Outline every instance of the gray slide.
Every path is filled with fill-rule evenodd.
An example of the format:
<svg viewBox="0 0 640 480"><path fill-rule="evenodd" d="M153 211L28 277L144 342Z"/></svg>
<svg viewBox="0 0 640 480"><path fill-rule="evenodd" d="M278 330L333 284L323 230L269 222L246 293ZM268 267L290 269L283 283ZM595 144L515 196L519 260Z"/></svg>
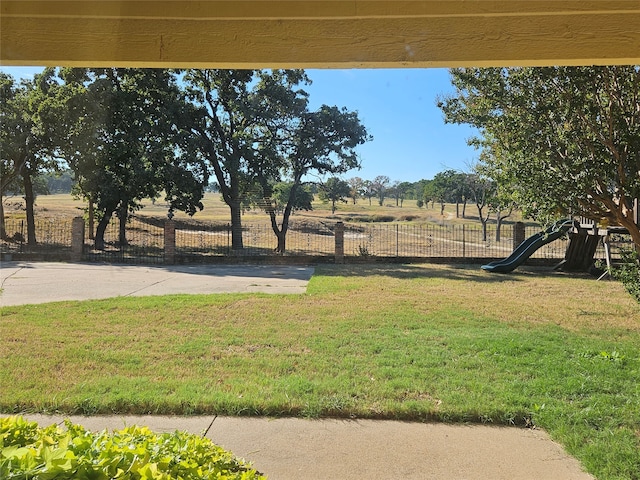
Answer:
<svg viewBox="0 0 640 480"><path fill-rule="evenodd" d="M574 220L561 220L545 230L538 233L530 237L521 243L513 252L510 256L502 260L492 262L481 267L484 270L499 273L509 273L519 266L526 260L536 251L543 246L562 237L574 224Z"/></svg>

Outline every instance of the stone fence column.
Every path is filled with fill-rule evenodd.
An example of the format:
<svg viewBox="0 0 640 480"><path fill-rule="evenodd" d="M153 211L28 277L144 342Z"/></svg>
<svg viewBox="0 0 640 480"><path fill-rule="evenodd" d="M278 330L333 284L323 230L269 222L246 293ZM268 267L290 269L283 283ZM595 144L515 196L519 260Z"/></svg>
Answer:
<svg viewBox="0 0 640 480"><path fill-rule="evenodd" d="M72 234L71 257L71 262L78 262L82 261L83 250L84 246L85 228L85 220L81 217L74 217L72 220Z"/></svg>
<svg viewBox="0 0 640 480"><path fill-rule="evenodd" d="M175 264L175 222L172 220L166 220L164 226L164 264Z"/></svg>
<svg viewBox="0 0 640 480"><path fill-rule="evenodd" d="M335 263L338 264L344 263L344 230L345 230L343 222L337 222L335 228Z"/></svg>
<svg viewBox="0 0 640 480"><path fill-rule="evenodd" d="M516 222L513 227L513 249L515 250L525 239L525 224L522 222Z"/></svg>

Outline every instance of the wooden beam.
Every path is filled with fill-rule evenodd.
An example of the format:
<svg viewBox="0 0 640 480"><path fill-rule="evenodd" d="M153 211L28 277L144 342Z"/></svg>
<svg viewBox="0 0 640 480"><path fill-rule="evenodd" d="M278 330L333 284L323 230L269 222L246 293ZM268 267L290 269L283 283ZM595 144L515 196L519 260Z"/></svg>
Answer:
<svg viewBox="0 0 640 480"><path fill-rule="evenodd" d="M582 65L601 64L640 64L640 1L525 0L363 1L275 1L265 0L205 1L183 0L159 1L129 0L36 1L26 0L3 0L0 4L0 65L33 65L242 68L294 67L307 68L502 66Z"/></svg>

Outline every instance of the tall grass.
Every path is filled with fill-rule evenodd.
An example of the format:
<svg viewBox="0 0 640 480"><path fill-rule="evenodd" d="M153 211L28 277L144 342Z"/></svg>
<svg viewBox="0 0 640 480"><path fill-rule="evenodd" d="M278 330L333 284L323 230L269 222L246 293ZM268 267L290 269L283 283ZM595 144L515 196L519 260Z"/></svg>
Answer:
<svg viewBox="0 0 640 480"><path fill-rule="evenodd" d="M507 276L490 275L473 267L399 266L325 266L318 268L305 296L237 295L178 296L118 299L3 308L0 312L0 410L4 412L145 413L324 416L489 423L540 426L565 445L598 478L637 478L640 471L640 309L617 282L600 282L532 269Z"/></svg>

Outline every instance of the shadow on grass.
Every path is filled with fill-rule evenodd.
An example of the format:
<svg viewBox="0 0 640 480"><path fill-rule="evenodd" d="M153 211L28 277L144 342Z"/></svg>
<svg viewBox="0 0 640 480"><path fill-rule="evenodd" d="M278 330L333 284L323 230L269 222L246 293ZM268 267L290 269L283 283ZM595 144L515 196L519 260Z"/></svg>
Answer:
<svg viewBox="0 0 640 480"><path fill-rule="evenodd" d="M352 277L382 276L401 279L445 278L451 280L462 280L471 282L488 283L521 282L532 277L540 277L547 278L569 276L584 276L580 274L569 274L562 272L554 271L552 267L538 267L524 266L508 274L498 273L492 273L481 270L480 265L460 264L415 264L352 264L350 265L322 265L317 267L316 274L321 276Z"/></svg>

